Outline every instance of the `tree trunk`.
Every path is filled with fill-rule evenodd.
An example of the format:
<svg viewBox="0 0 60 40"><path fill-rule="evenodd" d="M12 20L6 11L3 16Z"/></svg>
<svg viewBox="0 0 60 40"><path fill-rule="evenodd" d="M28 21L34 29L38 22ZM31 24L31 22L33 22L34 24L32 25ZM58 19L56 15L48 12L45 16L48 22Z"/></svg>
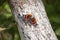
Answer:
<svg viewBox="0 0 60 40"><path fill-rule="evenodd" d="M21 38L21 40L58 40L54 32L53 31L48 19L48 18L45 11L43 4L41 0L9 0L9 4L13 15L18 25L18 30L20 34ZM28 17L28 14L32 16ZM33 17L34 19L32 22Z"/></svg>

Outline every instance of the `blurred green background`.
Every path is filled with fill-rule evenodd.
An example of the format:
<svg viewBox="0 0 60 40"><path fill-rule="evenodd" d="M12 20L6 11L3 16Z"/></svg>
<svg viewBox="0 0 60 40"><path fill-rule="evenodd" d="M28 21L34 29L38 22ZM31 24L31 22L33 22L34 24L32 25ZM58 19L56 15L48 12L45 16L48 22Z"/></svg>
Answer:
<svg viewBox="0 0 60 40"><path fill-rule="evenodd" d="M20 40L19 32L18 31L16 22L15 22L12 14L7 1L9 0L0 0L0 40ZM43 0L43 1L45 8L47 14L53 29L58 39L60 40L60 0Z"/></svg>

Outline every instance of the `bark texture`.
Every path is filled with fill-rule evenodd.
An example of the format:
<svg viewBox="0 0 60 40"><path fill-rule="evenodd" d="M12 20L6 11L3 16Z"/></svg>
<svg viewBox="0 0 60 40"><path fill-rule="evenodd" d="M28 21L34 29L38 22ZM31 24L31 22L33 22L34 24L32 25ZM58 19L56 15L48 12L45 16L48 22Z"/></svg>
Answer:
<svg viewBox="0 0 60 40"><path fill-rule="evenodd" d="M50 24L47 16L42 2L41 0L9 0L9 4L12 11L12 13L18 25L18 29L21 37L21 40L58 40L55 35L55 33L54 33ZM37 25L33 26L35 25L30 24L30 23L25 21L24 15L28 14L26 13L29 13L36 17L37 21Z"/></svg>

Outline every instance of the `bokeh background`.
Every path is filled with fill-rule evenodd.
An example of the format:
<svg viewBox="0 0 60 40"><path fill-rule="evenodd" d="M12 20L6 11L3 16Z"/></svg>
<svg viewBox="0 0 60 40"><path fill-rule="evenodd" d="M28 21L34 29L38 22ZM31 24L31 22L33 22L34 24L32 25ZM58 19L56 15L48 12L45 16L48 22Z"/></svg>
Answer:
<svg viewBox="0 0 60 40"><path fill-rule="evenodd" d="M0 0L0 40L20 40L19 32L18 31L16 22L15 22L12 14L7 1L9 0ZM58 39L60 40L60 0L42 0L44 4L46 12L50 22L55 33Z"/></svg>

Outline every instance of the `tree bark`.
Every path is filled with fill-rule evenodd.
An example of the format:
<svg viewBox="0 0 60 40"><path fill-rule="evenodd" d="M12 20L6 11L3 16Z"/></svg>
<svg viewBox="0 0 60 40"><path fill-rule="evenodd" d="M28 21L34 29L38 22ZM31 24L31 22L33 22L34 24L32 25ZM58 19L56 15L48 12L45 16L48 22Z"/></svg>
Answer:
<svg viewBox="0 0 60 40"><path fill-rule="evenodd" d="M55 31L53 31L48 19L47 15L45 11L45 9L41 0L9 0L9 4L13 15L18 25L18 30L20 34L21 38L21 40L58 40L54 32ZM26 22L25 18L26 19L25 17L24 19L24 15L30 14L28 13L32 14L32 16L36 17L36 24L31 24L30 22L31 18L30 20Z"/></svg>

